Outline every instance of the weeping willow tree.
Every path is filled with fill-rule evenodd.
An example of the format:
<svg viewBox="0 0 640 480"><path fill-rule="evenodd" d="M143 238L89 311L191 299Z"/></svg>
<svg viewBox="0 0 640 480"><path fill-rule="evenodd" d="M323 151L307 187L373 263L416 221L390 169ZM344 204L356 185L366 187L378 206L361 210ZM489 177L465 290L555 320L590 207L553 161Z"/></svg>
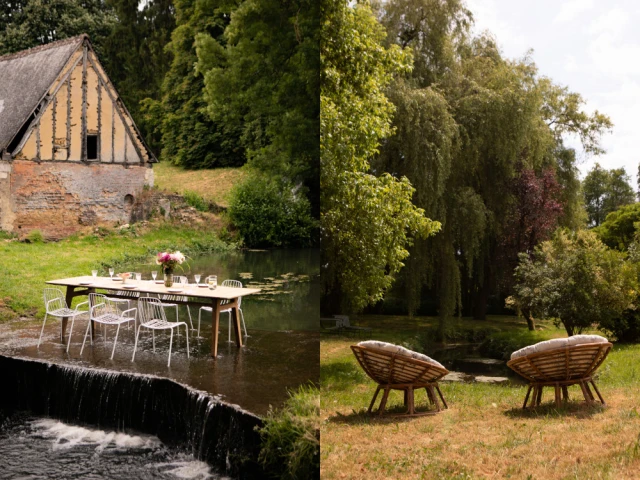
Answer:
<svg viewBox="0 0 640 480"><path fill-rule="evenodd" d="M489 294L494 292L502 277L513 274L500 260L500 239L511 224L507 222L515 204L510 183L524 170L553 168L564 187L564 200L569 206L562 221L566 225L576 224L581 211L574 155L562 145L562 135L569 132L579 134L587 152L600 153L599 135L612 125L607 117L597 112L591 115L583 113L583 98L539 75L529 56L519 60L504 59L490 34L472 37L468 31L474 19L461 0L392 0L379 7L379 16L388 33L387 42L412 49L414 60L411 72L396 79L386 91L396 108L393 123L396 134L385 141L374 163L376 169L407 177L416 190L412 201L430 217L442 223L442 230L437 236L416 242L402 275L402 283L410 314L418 309L425 286L437 297L441 331L448 316L466 311L478 318L484 318Z"/></svg>

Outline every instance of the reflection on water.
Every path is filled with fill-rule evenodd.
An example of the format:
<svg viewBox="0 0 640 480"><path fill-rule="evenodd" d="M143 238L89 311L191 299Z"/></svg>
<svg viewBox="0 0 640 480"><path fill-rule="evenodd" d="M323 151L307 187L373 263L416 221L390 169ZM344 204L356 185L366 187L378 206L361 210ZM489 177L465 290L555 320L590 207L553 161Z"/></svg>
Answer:
<svg viewBox="0 0 640 480"><path fill-rule="evenodd" d="M273 331L290 330L318 330L319 320L320 285L319 278L319 250L315 249L254 250L215 254L191 258L183 266L185 271L176 270L176 274L187 276L190 282L194 282L194 274L202 274L201 283L207 275L217 275L219 284L226 279L240 280L245 287L261 288L261 294L243 298L241 307L243 311L247 328ZM151 270L157 270L161 277L161 270L156 264L132 265L133 270L143 273L143 279L149 279ZM197 309L191 312L197 319Z"/></svg>
<svg viewBox="0 0 640 480"><path fill-rule="evenodd" d="M146 435L135 435L69 425L52 419L15 415L4 419L0 428L0 455L2 468L0 478L45 479L192 479L217 479L226 478L213 473L210 466L204 462L196 460L190 455L166 448L157 437Z"/></svg>

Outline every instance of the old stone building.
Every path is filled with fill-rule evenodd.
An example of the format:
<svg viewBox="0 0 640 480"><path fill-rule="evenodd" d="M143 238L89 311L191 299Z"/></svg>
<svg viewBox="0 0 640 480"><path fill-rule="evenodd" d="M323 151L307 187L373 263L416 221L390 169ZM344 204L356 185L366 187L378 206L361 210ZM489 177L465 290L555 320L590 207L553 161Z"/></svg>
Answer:
<svg viewBox="0 0 640 480"><path fill-rule="evenodd" d="M40 229L46 237L59 238L77 231L85 225L128 223L134 202L145 186L153 183L152 165L156 160L144 141L94 52L87 36L83 35L0 57L0 229L24 236L29 230Z"/></svg>

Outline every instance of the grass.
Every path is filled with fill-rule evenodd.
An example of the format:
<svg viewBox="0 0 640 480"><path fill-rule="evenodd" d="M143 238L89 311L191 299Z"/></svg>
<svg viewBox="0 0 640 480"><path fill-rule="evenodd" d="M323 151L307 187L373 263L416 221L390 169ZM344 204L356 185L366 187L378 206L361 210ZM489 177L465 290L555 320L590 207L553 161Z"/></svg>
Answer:
<svg viewBox="0 0 640 480"><path fill-rule="evenodd" d="M289 479L304 479L316 477L320 467L320 455L319 416L320 402L319 391L316 386L303 386L291 393L289 398L281 409L275 410L271 409L265 418L263 427L259 430L262 440L260 459L265 468L274 478Z"/></svg>
<svg viewBox="0 0 640 480"><path fill-rule="evenodd" d="M175 166L168 162L161 162L154 165L154 183L159 189L182 194L189 192L196 194L206 200L214 202L221 206L228 207L229 195L232 187L243 180L247 174L240 168L223 168L199 170L188 170Z"/></svg>
<svg viewBox="0 0 640 480"><path fill-rule="evenodd" d="M179 249L188 256L236 248L220 240L214 231L210 229L205 230L165 223L161 223L142 230L135 226L123 230L109 231L101 230L101 235L73 236L59 242L44 243L40 241L32 243L23 243L8 239L0 240L0 269L3 273L0 277L0 320L6 320L17 316L42 317L44 313L41 296L46 280L84 275L89 275L92 269L99 269L99 275L108 275L108 267L119 269L131 264L152 259L158 251Z"/></svg>
<svg viewBox="0 0 640 480"><path fill-rule="evenodd" d="M545 390L542 406L533 412L523 412L521 408L526 390L524 385L498 385L475 383L442 383L441 388L450 408L439 415L414 418L372 418L365 413L376 386L359 367L349 347L360 339L325 334L321 342L321 475L323 479L390 478L451 479L502 478L615 479L636 478L640 463L640 409L638 395L640 345L617 345L599 370L598 386L608 404L606 408L588 408L579 401L581 395L577 386L569 388L571 403L557 411L552 401L553 395ZM424 333L436 325L435 318L411 317L362 316L357 324L372 327L372 338L417 347L424 342ZM492 317L485 321L459 320L458 328L474 330L485 329L494 330L484 341L497 338L503 346L505 336L526 341L566 336L563 330L555 328L550 322L540 322L541 329L530 336L526 329L526 323L514 317ZM401 392L393 392L389 403L399 408L403 404ZM416 393L416 404L425 405L424 392Z"/></svg>

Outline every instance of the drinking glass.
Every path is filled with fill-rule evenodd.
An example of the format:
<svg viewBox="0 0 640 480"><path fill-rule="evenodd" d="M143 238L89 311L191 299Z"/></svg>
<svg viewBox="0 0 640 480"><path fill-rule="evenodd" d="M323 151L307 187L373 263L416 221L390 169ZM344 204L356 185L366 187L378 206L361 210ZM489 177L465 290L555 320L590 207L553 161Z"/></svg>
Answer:
<svg viewBox="0 0 640 480"><path fill-rule="evenodd" d="M114 269L115 268L109 268L109 272L111 279L113 279Z"/></svg>
<svg viewBox="0 0 640 480"><path fill-rule="evenodd" d="M98 276L97 275L98 271L96 270L92 270L91 272L94 279Z"/></svg>
<svg viewBox="0 0 640 480"><path fill-rule="evenodd" d="M135 275L135 277L136 281L140 281L142 277L141 273L136 272Z"/></svg>
<svg viewBox="0 0 640 480"><path fill-rule="evenodd" d="M208 284L208 288L212 290L217 288L217 277L216 275L212 275L210 276L209 277Z"/></svg>
<svg viewBox="0 0 640 480"><path fill-rule="evenodd" d="M154 282L156 280L157 274L159 272L155 271L152 271L151 274Z"/></svg>
<svg viewBox="0 0 640 480"><path fill-rule="evenodd" d="M199 284L199 282L201 278L201 275L200 274L196 274L194 276L194 280L195 280L197 287Z"/></svg>

